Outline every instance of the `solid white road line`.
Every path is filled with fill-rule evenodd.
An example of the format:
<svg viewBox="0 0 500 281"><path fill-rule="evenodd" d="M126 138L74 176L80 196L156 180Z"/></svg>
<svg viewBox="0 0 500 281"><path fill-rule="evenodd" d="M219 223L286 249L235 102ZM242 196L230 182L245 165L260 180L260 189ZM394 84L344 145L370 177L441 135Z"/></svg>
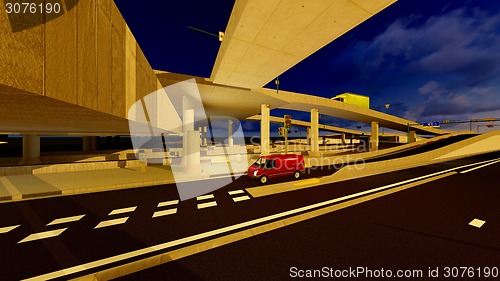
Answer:
<svg viewBox="0 0 500 281"><path fill-rule="evenodd" d="M179 239L118 255L80 265L71 267L45 274L23 280L25 281L44 280L48 280L61 277L102 266L148 254L173 247L225 233L240 229L292 215L317 208L322 207L371 193L374 193L397 186L442 174L458 169L469 166L476 165L486 162L491 162L491 160L467 165L439 172L413 179L391 184L365 191L334 199L329 200L314 204L264 217L241 223L202 233Z"/></svg>
<svg viewBox="0 0 500 281"><path fill-rule="evenodd" d="M132 207L125 208L117 209L116 209L112 211L108 214L110 216L112 215L125 213L136 211L134 210L138 207L136 206Z"/></svg>
<svg viewBox="0 0 500 281"><path fill-rule="evenodd" d="M206 208L208 207L217 206L217 204L214 200L213 202L201 203L197 205L197 208L200 209Z"/></svg>
<svg viewBox="0 0 500 281"><path fill-rule="evenodd" d="M29 236L18 242L18 244L21 243L37 240L53 237L55 237L59 235L67 229L68 228L64 228L62 229L55 230L49 231L41 232L29 235Z"/></svg>
<svg viewBox="0 0 500 281"><path fill-rule="evenodd" d="M171 209L160 211L155 212L152 217L154 218L158 217L163 216L174 214L177 212L177 208L173 209Z"/></svg>
<svg viewBox="0 0 500 281"><path fill-rule="evenodd" d="M162 207L178 204L179 200L170 200L172 201L167 201L158 203L157 207Z"/></svg>
<svg viewBox="0 0 500 281"><path fill-rule="evenodd" d="M485 224L485 221L479 219L475 219L473 220L468 224L475 227L480 228Z"/></svg>
<svg viewBox="0 0 500 281"><path fill-rule="evenodd" d="M13 225L15 226L4 227L0 228L0 234L1 234L9 232L14 229L20 226L21 225Z"/></svg>
<svg viewBox="0 0 500 281"><path fill-rule="evenodd" d="M236 190L232 191L229 191L228 194L230 195L234 195L244 193L244 191L242 190Z"/></svg>
<svg viewBox="0 0 500 281"><path fill-rule="evenodd" d="M49 223L47 226L52 225L65 223L77 221L84 217L86 215L78 215L80 216L75 216L63 218L56 219Z"/></svg>
<svg viewBox="0 0 500 281"><path fill-rule="evenodd" d="M246 200L248 200L251 198L248 196L241 196L239 197L233 198L233 199L234 202L238 202Z"/></svg>
<svg viewBox="0 0 500 281"><path fill-rule="evenodd" d="M459 173L464 174L478 169L483 168L487 166L495 164L500 162L500 160L499 160L489 163L473 168L463 171L462 171Z"/></svg>
<svg viewBox="0 0 500 281"><path fill-rule="evenodd" d="M198 201L201 200L209 199L213 199L214 197L214 195L212 194L208 194L210 195L198 196L197 199Z"/></svg>
<svg viewBox="0 0 500 281"><path fill-rule="evenodd" d="M110 220L103 221L98 224L94 229L106 227L120 224L124 224L128 219L130 217L125 217L123 218L122 218Z"/></svg>

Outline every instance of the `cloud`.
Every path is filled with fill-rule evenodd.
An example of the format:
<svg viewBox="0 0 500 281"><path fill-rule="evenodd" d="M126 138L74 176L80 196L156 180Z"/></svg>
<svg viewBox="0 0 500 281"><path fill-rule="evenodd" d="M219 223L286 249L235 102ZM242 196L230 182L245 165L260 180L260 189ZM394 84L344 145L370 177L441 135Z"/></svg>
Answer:
<svg viewBox="0 0 500 281"><path fill-rule="evenodd" d="M371 41L358 42L332 63L332 67L337 67L339 63L348 64L350 69L354 66L359 71L349 71L354 76L343 81L346 85L361 84L367 90L364 94L371 96L375 103L380 103L406 100L404 116L416 121L433 116L453 117L500 109L500 13L493 14L477 9L459 9L443 14L433 16L424 21L417 15L393 22L385 30ZM341 68L337 72L345 70ZM345 78L344 74L339 76Z"/></svg>
<svg viewBox="0 0 500 281"><path fill-rule="evenodd" d="M485 112L500 110L499 95L491 88L484 88L476 87L466 90L466 92L457 92L447 88L435 81L430 81L419 88L419 93L426 96L425 100L407 112L405 117L415 120L419 120L430 117L448 119L451 117L466 119L466 116L475 115Z"/></svg>

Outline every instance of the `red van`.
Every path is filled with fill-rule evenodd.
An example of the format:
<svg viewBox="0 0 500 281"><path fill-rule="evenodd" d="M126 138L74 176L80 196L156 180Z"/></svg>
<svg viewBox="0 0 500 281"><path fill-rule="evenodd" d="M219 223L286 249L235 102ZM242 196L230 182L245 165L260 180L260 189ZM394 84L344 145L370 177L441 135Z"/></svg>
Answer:
<svg viewBox="0 0 500 281"><path fill-rule="evenodd" d="M305 172L305 168L304 159L302 155L292 154L286 154L282 155L280 154L278 155L274 155L262 156L253 164L248 168L247 175L254 179L258 179L263 184L267 183L270 178L273 178L293 175L295 179L300 178L301 174Z"/></svg>

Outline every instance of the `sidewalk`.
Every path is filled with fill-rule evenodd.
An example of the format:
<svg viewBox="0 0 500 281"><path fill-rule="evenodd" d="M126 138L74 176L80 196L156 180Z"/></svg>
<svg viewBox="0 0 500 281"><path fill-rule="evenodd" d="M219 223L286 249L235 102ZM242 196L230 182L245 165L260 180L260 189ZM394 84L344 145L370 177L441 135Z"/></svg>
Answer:
<svg viewBox="0 0 500 281"><path fill-rule="evenodd" d="M170 169L164 166L148 166L143 174L139 168L122 168L99 170L56 173L33 175L35 174L17 175L0 177L0 202L47 196L76 194L128 188L154 185L174 183L172 172Z"/></svg>
<svg viewBox="0 0 500 281"><path fill-rule="evenodd" d="M207 170L201 176L195 177L188 175L182 175L182 172L176 174L175 180L173 171L181 171L182 167L175 165L171 166L155 165L145 167L143 172L140 167L121 168L52 173L0 176L0 203L4 202L49 196L79 194L122 189L156 185L169 184L177 182L186 182L198 180L210 179L229 176L227 163L216 163L209 166L202 166ZM243 171L235 171L235 174L241 174Z"/></svg>

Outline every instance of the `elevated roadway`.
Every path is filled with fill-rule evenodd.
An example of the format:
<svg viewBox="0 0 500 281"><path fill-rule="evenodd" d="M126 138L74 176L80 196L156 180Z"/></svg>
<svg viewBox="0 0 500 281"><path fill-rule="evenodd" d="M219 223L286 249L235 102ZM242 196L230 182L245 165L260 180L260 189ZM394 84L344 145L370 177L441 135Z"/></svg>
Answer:
<svg viewBox="0 0 500 281"><path fill-rule="evenodd" d="M345 103L322 97L285 91L280 91L276 94L276 90L264 88L253 90L229 86L212 83L209 79L172 73L163 71L155 71L157 77L163 86L171 85L185 80L192 79L196 81L206 113L212 116L228 116L244 120L260 113L261 104L268 104L271 109L287 109L308 112L314 108L318 109L320 114L336 117L369 124L374 121L378 122L381 127L390 128L398 131L407 132L409 123L411 130L419 134L432 135L443 135L449 133L449 131L418 125L415 121L409 120L355 105ZM345 129L345 132L356 133L356 131Z"/></svg>

